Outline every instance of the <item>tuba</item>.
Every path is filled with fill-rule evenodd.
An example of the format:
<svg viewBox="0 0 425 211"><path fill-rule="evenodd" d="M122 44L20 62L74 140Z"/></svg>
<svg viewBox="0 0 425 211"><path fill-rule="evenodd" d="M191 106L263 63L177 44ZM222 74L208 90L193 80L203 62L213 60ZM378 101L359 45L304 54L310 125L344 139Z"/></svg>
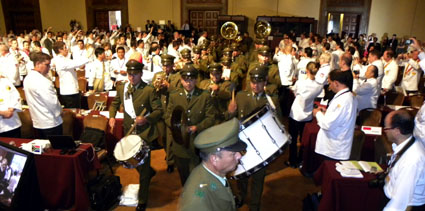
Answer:
<svg viewBox="0 0 425 211"><path fill-rule="evenodd" d="M227 21L229 22L224 23L221 28L220 31L222 37L228 40L232 40L236 38L238 34L238 26L233 22Z"/></svg>
<svg viewBox="0 0 425 211"><path fill-rule="evenodd" d="M254 26L254 32L257 38L264 38L268 37L271 32L271 26L267 21L259 20L261 21L257 21Z"/></svg>

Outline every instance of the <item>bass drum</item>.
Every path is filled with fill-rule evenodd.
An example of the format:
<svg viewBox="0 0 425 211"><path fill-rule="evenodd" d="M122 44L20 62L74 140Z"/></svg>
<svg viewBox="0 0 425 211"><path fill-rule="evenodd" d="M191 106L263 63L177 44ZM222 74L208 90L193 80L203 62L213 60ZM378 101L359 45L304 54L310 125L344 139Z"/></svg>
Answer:
<svg viewBox="0 0 425 211"><path fill-rule="evenodd" d="M149 153L150 149L146 143L137 135L130 135L121 139L116 145L114 151L114 156L124 167L129 168L135 168L138 166L143 164L145 159L149 156Z"/></svg>
<svg viewBox="0 0 425 211"><path fill-rule="evenodd" d="M256 111L248 117L242 120L239 134L239 138L247 144L246 153L242 157L238 166L231 178L234 179L239 179L247 177L266 166L284 152L284 148L288 145L290 139L288 134L285 129L283 124L279 121L277 117L268 106L265 106Z"/></svg>

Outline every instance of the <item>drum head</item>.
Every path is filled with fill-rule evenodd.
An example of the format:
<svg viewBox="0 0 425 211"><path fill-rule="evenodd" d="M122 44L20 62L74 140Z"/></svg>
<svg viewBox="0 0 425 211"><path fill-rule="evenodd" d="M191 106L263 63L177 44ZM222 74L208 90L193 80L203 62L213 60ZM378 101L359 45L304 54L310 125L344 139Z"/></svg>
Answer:
<svg viewBox="0 0 425 211"><path fill-rule="evenodd" d="M114 150L114 154L115 158L119 161L124 161L129 159L133 156L139 151L143 144L142 139L137 135L130 135L121 139L116 145Z"/></svg>

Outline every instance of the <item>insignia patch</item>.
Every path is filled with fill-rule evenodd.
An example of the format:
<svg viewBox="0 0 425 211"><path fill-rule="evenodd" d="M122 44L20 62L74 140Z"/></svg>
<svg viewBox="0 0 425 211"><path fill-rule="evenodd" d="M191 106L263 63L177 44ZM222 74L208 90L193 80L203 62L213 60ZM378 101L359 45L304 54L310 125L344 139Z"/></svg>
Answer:
<svg viewBox="0 0 425 211"><path fill-rule="evenodd" d="M0 103L3 102L3 99L0 99Z"/></svg>
<svg viewBox="0 0 425 211"><path fill-rule="evenodd" d="M200 198L204 198L205 194L204 191L200 190L196 190L195 192L195 196L199 197Z"/></svg>
<svg viewBox="0 0 425 211"><path fill-rule="evenodd" d="M214 182L212 183L211 183L210 187L212 191L213 189L213 191L217 190L217 186Z"/></svg>
<svg viewBox="0 0 425 211"><path fill-rule="evenodd" d="M7 91L10 91L11 89L10 85L9 87L8 85L6 88Z"/></svg>
<svg viewBox="0 0 425 211"><path fill-rule="evenodd" d="M339 104L336 106L339 108L342 106Z"/></svg>

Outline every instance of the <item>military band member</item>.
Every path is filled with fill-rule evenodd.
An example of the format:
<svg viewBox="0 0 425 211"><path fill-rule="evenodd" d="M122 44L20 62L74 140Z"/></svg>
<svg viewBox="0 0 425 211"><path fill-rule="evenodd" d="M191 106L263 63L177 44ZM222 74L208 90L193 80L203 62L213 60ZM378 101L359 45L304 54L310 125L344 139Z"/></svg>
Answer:
<svg viewBox="0 0 425 211"><path fill-rule="evenodd" d="M237 43L232 43L230 48L232 51L232 69L239 69L243 72L241 73L246 73L246 72L248 68L247 59L245 55L243 55Z"/></svg>
<svg viewBox="0 0 425 211"><path fill-rule="evenodd" d="M254 48L251 48L247 55L248 61L248 63L254 62L258 60L258 49L266 45L267 45L267 40L266 40L262 38L259 38L254 41Z"/></svg>
<svg viewBox="0 0 425 211"><path fill-rule="evenodd" d="M181 56L180 60L176 61L175 67L177 71L181 70L186 63L191 62L191 51L188 49L186 48L180 51Z"/></svg>
<svg viewBox="0 0 425 211"><path fill-rule="evenodd" d="M241 90L241 84L244 78L244 74L240 71L242 70L236 68L232 69L233 64L232 62L232 58L227 56L223 56L221 60L221 63L223 67L222 77L225 81L229 81L234 84L237 89L237 90Z"/></svg>
<svg viewBox="0 0 425 211"><path fill-rule="evenodd" d="M196 147L200 150L200 155L202 159L202 163L193 170L185 185L179 205L179 209L183 211L204 210L236 211L235 203L232 191L226 178L226 174L235 170L242 156L240 152L246 149L247 145L238 139L239 123L235 118L231 120L207 129L197 136L194 143Z"/></svg>
<svg viewBox="0 0 425 211"><path fill-rule="evenodd" d="M250 71L250 75L251 79L250 84L250 91L239 91L235 101L231 101L228 107L228 114L227 119L229 119L236 116L239 120L249 117L250 114L257 109L261 108L267 104L273 104L276 109L277 116L281 118L281 113L277 95L268 96L263 88L267 85L267 66L262 65L258 65ZM251 196L250 210L259 210L260 208L261 196L262 194L266 168L264 168L252 174ZM239 198L239 202L238 206L242 206L247 194L248 183L248 179L238 179Z"/></svg>
<svg viewBox="0 0 425 211"><path fill-rule="evenodd" d="M224 114L227 110L228 103L231 98L231 91L230 89L232 85L230 81L225 81L222 77L222 65L219 63L213 63L209 65L210 79L203 80L200 84L199 88L200 88L209 92L211 97L211 100L214 106L217 110L215 121L216 123L220 123L224 121Z"/></svg>
<svg viewBox="0 0 425 211"><path fill-rule="evenodd" d="M124 107L124 121L123 125L125 135L129 131L132 125L137 124L133 132L141 137L149 146L158 136L158 132L154 126L161 117L163 112L159 98L155 95L153 87L145 83L141 80L142 74L143 64L135 60L129 60L126 64L129 82L122 84L117 87L117 95L114 99L109 109L109 113L110 117L109 121L109 125L112 131L115 125L115 117L122 103ZM154 169L150 165L150 153L144 163L137 167L140 179L140 187L138 195L138 203L137 210L145 210L147 205L149 189L149 184L151 179L155 173ZM141 116L143 109L146 109L145 116Z"/></svg>
<svg viewBox="0 0 425 211"><path fill-rule="evenodd" d="M187 131L190 135L190 139L187 147L174 141L171 148L175 156L175 164L177 167L180 177L182 185L185 183L192 169L200 162L199 157L194 147L193 142L196 135L214 124L215 110L211 102L210 93L207 92L196 87L198 72L193 66L192 64L186 64L180 72L181 78L181 83L183 87L171 92L169 96L169 101L167 106L166 121L167 126L171 127L171 119L173 111L179 106L186 112L187 118Z"/></svg>
<svg viewBox="0 0 425 211"><path fill-rule="evenodd" d="M249 65L248 69L248 73L246 76L245 81L245 89L243 90L249 90L250 86L250 71L260 64L268 66L268 85L274 85L279 88L281 84L281 80L279 74L279 69L277 65L275 64L270 64L269 61L270 54L270 50L268 46L263 46L257 50L257 59L255 62L251 62Z"/></svg>

